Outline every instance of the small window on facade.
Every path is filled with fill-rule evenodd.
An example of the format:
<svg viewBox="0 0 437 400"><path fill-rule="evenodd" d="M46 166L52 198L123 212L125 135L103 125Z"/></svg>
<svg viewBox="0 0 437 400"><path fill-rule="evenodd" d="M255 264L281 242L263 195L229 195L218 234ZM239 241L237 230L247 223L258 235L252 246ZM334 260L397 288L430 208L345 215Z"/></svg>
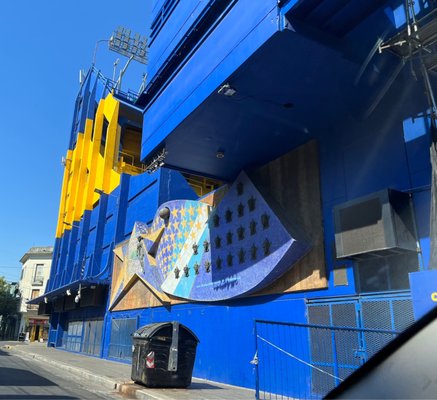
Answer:
<svg viewBox="0 0 437 400"><path fill-rule="evenodd" d="M44 280L43 274L44 264L36 264L35 267L33 283L35 285L42 285Z"/></svg>

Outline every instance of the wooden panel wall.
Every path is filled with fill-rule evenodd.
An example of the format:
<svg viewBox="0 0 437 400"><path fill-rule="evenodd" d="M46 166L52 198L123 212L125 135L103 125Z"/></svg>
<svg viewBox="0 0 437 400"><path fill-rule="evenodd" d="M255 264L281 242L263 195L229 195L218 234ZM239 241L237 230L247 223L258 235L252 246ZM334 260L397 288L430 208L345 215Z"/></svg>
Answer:
<svg viewBox="0 0 437 400"><path fill-rule="evenodd" d="M250 173L250 177L260 190L262 194L265 190L280 206L290 220L302 227L312 243L312 250L271 286L256 294L268 294L326 288L327 284L324 248L323 227L321 199L318 148L316 140L303 145L257 170Z"/></svg>

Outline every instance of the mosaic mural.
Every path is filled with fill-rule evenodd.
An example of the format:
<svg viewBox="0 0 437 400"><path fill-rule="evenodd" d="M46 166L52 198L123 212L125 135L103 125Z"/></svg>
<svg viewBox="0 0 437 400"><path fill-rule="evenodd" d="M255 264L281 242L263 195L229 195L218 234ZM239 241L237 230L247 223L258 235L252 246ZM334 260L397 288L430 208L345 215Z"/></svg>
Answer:
<svg viewBox="0 0 437 400"><path fill-rule="evenodd" d="M132 277L138 277L154 290L185 299L199 301L215 301L228 299L251 293L273 283L310 249L309 243L296 235L295 231L282 217L282 222L256 188L245 173L241 173L219 204L215 208L203 201L177 200L165 203L158 210L151 226L136 222L130 241L121 248L122 254L118 254L124 261L123 275L116 280L112 302L116 301L132 280Z"/></svg>

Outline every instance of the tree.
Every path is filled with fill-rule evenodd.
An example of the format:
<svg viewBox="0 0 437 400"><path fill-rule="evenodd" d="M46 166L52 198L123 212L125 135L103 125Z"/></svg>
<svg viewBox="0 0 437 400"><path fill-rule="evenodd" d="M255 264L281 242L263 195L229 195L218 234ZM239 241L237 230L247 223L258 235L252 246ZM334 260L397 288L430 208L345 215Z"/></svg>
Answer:
<svg viewBox="0 0 437 400"><path fill-rule="evenodd" d="M18 300L15 295L11 293L10 286L6 281L5 277L0 277L0 321L1 319L0 328L0 337L4 338L13 335L13 331L15 326L17 313L18 309Z"/></svg>

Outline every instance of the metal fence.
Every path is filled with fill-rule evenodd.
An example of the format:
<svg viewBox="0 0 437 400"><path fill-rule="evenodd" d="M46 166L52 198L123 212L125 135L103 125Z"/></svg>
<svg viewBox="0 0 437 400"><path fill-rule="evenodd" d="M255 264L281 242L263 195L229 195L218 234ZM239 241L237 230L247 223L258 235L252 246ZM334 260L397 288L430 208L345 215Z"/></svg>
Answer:
<svg viewBox="0 0 437 400"><path fill-rule="evenodd" d="M67 350L75 352L81 352L81 347L83 328L83 321L69 321L67 331L64 332L63 337L63 345L65 348Z"/></svg>
<svg viewBox="0 0 437 400"><path fill-rule="evenodd" d="M90 320L84 321L84 326L82 346L82 352L87 354L100 356L101 351L101 347L103 327L103 319L98 319L94 320Z"/></svg>
<svg viewBox="0 0 437 400"><path fill-rule="evenodd" d="M387 330L290 323L285 323L261 320L255 321L256 355L253 361L256 367L256 399L320 399L361 365L373 354L395 337L400 332Z"/></svg>
<svg viewBox="0 0 437 400"><path fill-rule="evenodd" d="M93 355L100 355L102 338L103 323L103 319L95 319L91 320L69 321L68 328L63 335L63 347L67 350L75 352L80 352ZM51 334L49 341L55 342L54 338Z"/></svg>

